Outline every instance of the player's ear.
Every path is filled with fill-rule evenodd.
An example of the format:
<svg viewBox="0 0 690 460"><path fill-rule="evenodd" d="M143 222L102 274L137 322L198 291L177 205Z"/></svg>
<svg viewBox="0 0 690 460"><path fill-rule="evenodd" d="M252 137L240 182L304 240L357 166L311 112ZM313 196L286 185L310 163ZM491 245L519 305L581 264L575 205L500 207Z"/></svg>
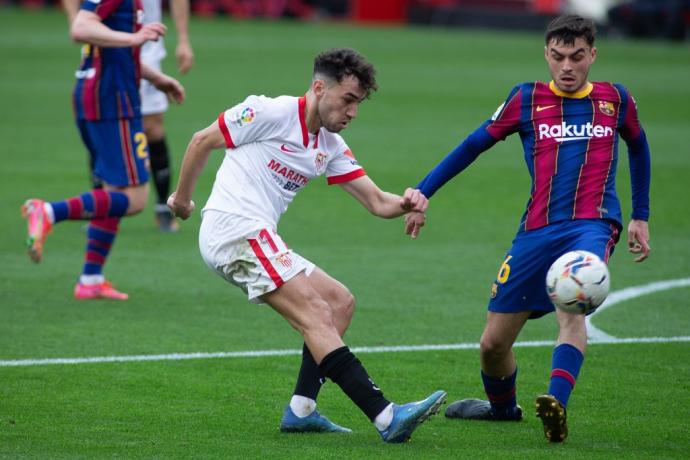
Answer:
<svg viewBox="0 0 690 460"><path fill-rule="evenodd" d="M592 47L591 52L592 60L592 64L596 59L597 53L597 49L596 47Z"/></svg>
<svg viewBox="0 0 690 460"><path fill-rule="evenodd" d="M544 48L544 56L546 61L548 62L548 45L545 45Z"/></svg>
<svg viewBox="0 0 690 460"><path fill-rule="evenodd" d="M317 78L312 81L311 85L311 89L314 94L318 97L320 98L324 92L326 88L325 80Z"/></svg>

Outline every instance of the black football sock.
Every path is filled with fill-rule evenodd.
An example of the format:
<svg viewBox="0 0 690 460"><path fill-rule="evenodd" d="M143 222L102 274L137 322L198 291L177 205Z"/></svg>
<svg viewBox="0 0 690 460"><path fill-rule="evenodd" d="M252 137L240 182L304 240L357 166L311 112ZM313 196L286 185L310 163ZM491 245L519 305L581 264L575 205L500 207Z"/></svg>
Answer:
<svg viewBox="0 0 690 460"><path fill-rule="evenodd" d="M302 361L294 394L316 400L321 387L325 380L318 366L305 343L303 346Z"/></svg>
<svg viewBox="0 0 690 460"><path fill-rule="evenodd" d="M150 142L149 146L150 160L151 168L157 194L158 204L166 204L170 190L170 177L171 173L170 169L168 148L165 138L161 140Z"/></svg>
<svg viewBox="0 0 690 460"><path fill-rule="evenodd" d="M372 422L390 403L383 395L382 391L378 388L369 376L361 363L346 345L334 350L324 357L319 367L323 374L341 387L343 391L369 418Z"/></svg>

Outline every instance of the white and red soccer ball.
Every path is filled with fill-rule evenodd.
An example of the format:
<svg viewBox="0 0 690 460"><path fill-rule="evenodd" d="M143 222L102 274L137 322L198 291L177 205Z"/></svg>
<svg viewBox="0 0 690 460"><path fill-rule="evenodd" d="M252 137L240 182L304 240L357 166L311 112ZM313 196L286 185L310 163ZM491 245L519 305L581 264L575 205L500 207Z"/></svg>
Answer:
<svg viewBox="0 0 690 460"><path fill-rule="evenodd" d="M584 314L592 312L603 303L609 293L610 283L610 275L606 264L595 254L581 250L569 252L561 256L551 265L546 277L546 289L550 299L556 308L566 312Z"/></svg>

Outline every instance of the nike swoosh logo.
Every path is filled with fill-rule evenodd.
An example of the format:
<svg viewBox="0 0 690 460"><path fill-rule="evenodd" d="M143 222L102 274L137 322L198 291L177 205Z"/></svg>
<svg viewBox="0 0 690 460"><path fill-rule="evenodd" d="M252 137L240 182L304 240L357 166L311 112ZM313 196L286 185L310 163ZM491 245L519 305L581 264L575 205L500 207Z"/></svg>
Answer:
<svg viewBox="0 0 690 460"><path fill-rule="evenodd" d="M538 105L536 108L536 112L540 112L547 109L555 107L557 105L553 104L555 105L541 106Z"/></svg>
<svg viewBox="0 0 690 460"><path fill-rule="evenodd" d="M292 150L285 146L285 144L283 144L280 146L280 150L287 153L297 153L296 151Z"/></svg>

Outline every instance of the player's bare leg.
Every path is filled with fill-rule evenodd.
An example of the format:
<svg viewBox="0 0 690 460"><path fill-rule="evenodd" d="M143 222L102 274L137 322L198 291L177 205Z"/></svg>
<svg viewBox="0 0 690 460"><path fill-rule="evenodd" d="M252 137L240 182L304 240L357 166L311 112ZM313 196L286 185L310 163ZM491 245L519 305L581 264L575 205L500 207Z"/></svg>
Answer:
<svg viewBox="0 0 690 460"><path fill-rule="evenodd" d="M587 340L585 315L569 313L556 309L557 318L559 325L559 337L553 353L552 369L548 394L538 396L535 403L536 409L536 414L542 421L546 438L552 442L562 442L568 437L567 418L567 413L566 409L570 395L573 389L583 361Z"/></svg>
<svg viewBox="0 0 690 460"><path fill-rule="evenodd" d="M276 290L263 296L263 300L269 304L303 335L306 345L322 373L338 384L348 396L370 419L375 425L385 442L406 442L416 427L437 412L440 406L445 400L446 392L438 391L422 401L401 406L390 403L370 377L360 362L344 344L337 326L338 321L333 309L312 284L303 272L288 281ZM350 322L344 319L352 314L344 313L340 323L341 328Z"/></svg>
<svg viewBox="0 0 690 460"><path fill-rule="evenodd" d="M517 367L512 348L514 342L529 316L530 312L510 313L500 313L488 312L486 326L480 341L480 358L483 381L489 400L471 398L457 401L449 405L445 413L446 417L477 420L518 421L522 419L522 409L516 404L515 386Z"/></svg>
<svg viewBox="0 0 690 460"><path fill-rule="evenodd" d="M339 335L343 337L351 322L355 308L355 301L354 297L344 285L337 280L331 277L317 266L307 278L310 284L328 304L332 311L334 325L337 330Z"/></svg>
<svg viewBox="0 0 690 460"><path fill-rule="evenodd" d="M333 432L350 432L350 430L339 426L325 420L316 420L306 423L304 418L308 418L316 411L318 395L322 386L326 380L305 343L303 347L301 364L294 392L281 420L281 431L288 432L304 431ZM332 310L333 320L338 333L342 337L349 326L354 310L354 298L347 288L341 283L328 275L321 269L316 267L306 279L311 285L327 303Z"/></svg>

